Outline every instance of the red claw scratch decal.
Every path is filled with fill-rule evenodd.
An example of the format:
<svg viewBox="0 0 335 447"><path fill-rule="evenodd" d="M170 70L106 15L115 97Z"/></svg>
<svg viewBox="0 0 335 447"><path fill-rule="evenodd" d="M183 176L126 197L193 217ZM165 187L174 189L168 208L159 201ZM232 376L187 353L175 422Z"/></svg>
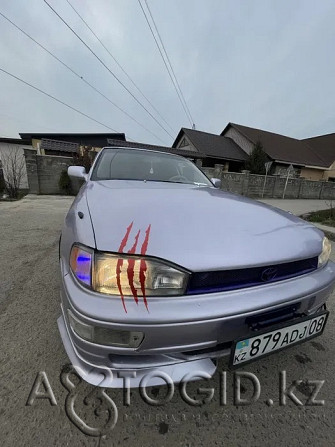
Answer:
<svg viewBox="0 0 335 447"><path fill-rule="evenodd" d="M121 268L123 264L123 260L122 259L118 259L116 270L117 278L117 283L122 302L125 312L127 312L125 304L120 280ZM119 249L119 253L123 253L123 251L127 243L129 236L131 230L133 225L133 221L127 228L126 233L124 237L121 242Z"/></svg>
<svg viewBox="0 0 335 447"><path fill-rule="evenodd" d="M134 286L134 271L135 259L129 259L128 262L127 274L130 287L133 294L134 299L136 303L137 305L138 303L138 299L137 292ZM139 229L136 235L134 244L130 250L127 252L130 254L135 254L138 241L138 239L140 234L140 230Z"/></svg>
<svg viewBox="0 0 335 447"><path fill-rule="evenodd" d="M134 285L134 273L135 259L129 257L128 261L127 274L129 285L135 301L138 305L138 293ZM146 292L145 288L146 276L147 267L145 259L140 259L140 268L139 275L140 285L144 303L148 312L148 305L146 297ZM117 284L122 302L125 312L127 312L122 289L120 277L122 269L123 263L123 259L118 259L116 270L116 274ZM129 238L129 236L133 226L133 221L127 228L125 235L121 242L118 252L123 254ZM151 227L149 224L145 232L145 238L141 247L140 253L143 257L146 254L148 246ZM128 254L135 254L141 230L138 230L137 234L136 234L133 246L128 250Z"/></svg>
<svg viewBox="0 0 335 447"><path fill-rule="evenodd" d="M147 269L146 261L143 258L140 262L140 271L139 276L143 300L147 310L148 310L147 299L146 301L145 285L146 277L145 273ZM142 245L141 250L141 255L145 255L147 250L149 240L149 236L151 227L151 225L149 225L145 233L145 239Z"/></svg>

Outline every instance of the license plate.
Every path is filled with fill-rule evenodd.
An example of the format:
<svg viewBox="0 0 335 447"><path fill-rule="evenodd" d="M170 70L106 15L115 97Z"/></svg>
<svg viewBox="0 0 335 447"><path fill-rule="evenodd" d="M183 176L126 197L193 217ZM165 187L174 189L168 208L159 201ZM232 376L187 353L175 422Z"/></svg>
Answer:
<svg viewBox="0 0 335 447"><path fill-rule="evenodd" d="M235 341L232 348L230 363L230 367L236 367L242 364L248 363L254 360L290 346L300 343L317 336L321 335L325 327L329 312L325 311L315 316L311 316L303 319L296 323L284 326L282 325L269 332L260 332L253 337Z"/></svg>

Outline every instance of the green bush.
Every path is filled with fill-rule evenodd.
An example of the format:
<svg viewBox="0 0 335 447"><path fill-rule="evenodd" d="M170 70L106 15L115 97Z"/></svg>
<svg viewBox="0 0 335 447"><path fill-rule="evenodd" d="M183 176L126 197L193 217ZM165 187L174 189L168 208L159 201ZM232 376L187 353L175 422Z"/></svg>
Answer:
<svg viewBox="0 0 335 447"><path fill-rule="evenodd" d="M61 191L68 195L71 195L72 193L72 187L70 178L66 170L63 170L61 173L58 184Z"/></svg>

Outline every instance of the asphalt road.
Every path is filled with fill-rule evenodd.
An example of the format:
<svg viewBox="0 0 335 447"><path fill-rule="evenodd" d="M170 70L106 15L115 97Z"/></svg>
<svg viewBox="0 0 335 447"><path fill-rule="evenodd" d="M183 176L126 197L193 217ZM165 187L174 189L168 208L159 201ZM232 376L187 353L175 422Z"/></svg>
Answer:
<svg viewBox="0 0 335 447"><path fill-rule="evenodd" d="M320 338L269 357L244 367L239 371L250 372L258 377L262 391L257 402L247 406L238 405L233 398L233 373L228 371L227 359L220 361L217 374L208 382L196 382L188 385L188 394L195 398L202 398L196 393L200 386L214 389L214 399L201 406L193 406L183 401L177 387L171 402L161 406L151 406L142 399L137 390L131 391L131 405L126 407L121 390L107 390L118 408L119 417L115 428L102 437L89 436L83 433L70 410L72 399L74 412L90 427L101 428L109 418L105 410L109 408L107 399L99 397L99 391L70 375L75 389L69 391L60 381L61 370L66 376L68 361L59 336L56 320L60 313L57 249L60 227L72 199L49 197L39 197L12 203L0 203L0 334L1 346L0 371L0 446L113 446L117 445L132 446L229 446L233 445L250 446L291 446L300 445L327 446L335 444L334 401L335 365L334 294L329 301L330 317L324 333ZM288 386L295 380L301 380L294 393L304 405L296 406L289 398L286 406L279 406L279 371L286 371ZM31 405L26 405L36 377L39 372L44 371L54 395L54 405L47 399L35 398ZM316 399L324 401L324 405L305 405L311 390L307 381L325 381ZM227 403L220 402L220 371L227 371ZM251 397L254 388L248 379L242 379L241 395L244 400ZM165 387L149 389L150 397L163 400Z"/></svg>

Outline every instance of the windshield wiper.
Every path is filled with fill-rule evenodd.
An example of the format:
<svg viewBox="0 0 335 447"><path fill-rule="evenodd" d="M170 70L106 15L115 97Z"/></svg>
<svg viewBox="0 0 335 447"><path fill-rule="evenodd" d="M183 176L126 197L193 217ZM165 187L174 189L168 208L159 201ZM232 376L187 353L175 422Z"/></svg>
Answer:
<svg viewBox="0 0 335 447"><path fill-rule="evenodd" d="M167 183L180 184L184 184L200 186L209 186L208 184L197 182L186 182L176 181L164 180L144 179L124 178L99 178L98 181L114 180L123 181L131 181L150 182L158 182Z"/></svg>

